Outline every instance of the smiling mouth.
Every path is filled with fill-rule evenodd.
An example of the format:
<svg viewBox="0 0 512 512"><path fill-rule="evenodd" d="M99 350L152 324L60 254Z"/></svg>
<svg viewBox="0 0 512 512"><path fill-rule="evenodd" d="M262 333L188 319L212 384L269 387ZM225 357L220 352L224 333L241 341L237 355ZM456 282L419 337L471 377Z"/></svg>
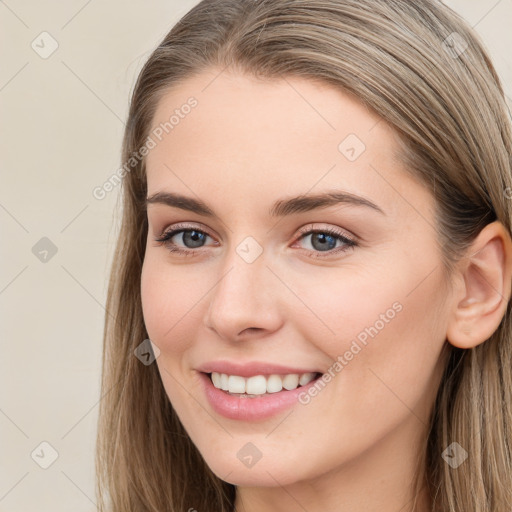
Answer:
<svg viewBox="0 0 512 512"><path fill-rule="evenodd" d="M274 375L257 375L247 378L215 372L205 373L210 379L214 387L232 396L247 398L254 398L266 396L284 391L291 391L300 387L304 386L317 379L322 375L320 372L311 372L299 374Z"/></svg>

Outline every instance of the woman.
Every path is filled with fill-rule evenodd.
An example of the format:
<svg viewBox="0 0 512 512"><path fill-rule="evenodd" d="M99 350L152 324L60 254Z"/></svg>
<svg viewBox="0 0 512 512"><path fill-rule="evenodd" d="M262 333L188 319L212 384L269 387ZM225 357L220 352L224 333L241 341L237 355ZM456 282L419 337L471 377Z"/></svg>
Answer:
<svg viewBox="0 0 512 512"><path fill-rule="evenodd" d="M510 206L512 137L501 84L477 36L459 16L438 1L312 0L205 0L192 9L168 34L143 67L133 93L124 142L124 213L108 293L101 407L97 451L98 491L101 510L122 511L398 511L509 512L512 508L512 347L509 303L512 272L511 212Z"/></svg>

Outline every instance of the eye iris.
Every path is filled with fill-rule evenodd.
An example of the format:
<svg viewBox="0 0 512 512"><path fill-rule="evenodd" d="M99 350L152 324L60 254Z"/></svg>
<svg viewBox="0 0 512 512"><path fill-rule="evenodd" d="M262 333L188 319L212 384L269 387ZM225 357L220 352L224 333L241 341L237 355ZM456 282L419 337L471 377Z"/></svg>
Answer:
<svg viewBox="0 0 512 512"><path fill-rule="evenodd" d="M204 240L205 234L194 230L190 230L183 233L182 238L183 236L183 241L189 248L189 243L191 244L190 248L200 247Z"/></svg>
<svg viewBox="0 0 512 512"><path fill-rule="evenodd" d="M330 235L327 235L323 233L313 233L312 236L312 246L317 250L330 250L334 248L336 244L336 238ZM326 249L326 241L328 239L332 242ZM319 244L317 247L317 243Z"/></svg>

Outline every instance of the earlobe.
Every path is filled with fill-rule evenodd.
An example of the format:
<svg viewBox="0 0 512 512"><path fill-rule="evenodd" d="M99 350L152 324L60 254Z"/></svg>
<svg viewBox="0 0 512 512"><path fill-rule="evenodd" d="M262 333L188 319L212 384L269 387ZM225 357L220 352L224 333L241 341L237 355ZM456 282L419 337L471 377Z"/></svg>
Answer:
<svg viewBox="0 0 512 512"><path fill-rule="evenodd" d="M467 251L465 256L460 262L458 267L459 279L453 294L452 314L449 320L446 338L454 346L465 349L474 347L482 343L490 337L499 326L506 311L511 292L512 266L512 241L509 233L500 221L494 221L486 226L479 234Z"/></svg>

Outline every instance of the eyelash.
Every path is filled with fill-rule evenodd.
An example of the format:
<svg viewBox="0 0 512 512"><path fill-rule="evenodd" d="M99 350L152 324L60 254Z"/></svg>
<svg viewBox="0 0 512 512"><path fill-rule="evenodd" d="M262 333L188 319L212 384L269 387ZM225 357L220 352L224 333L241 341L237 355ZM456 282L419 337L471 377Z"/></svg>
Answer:
<svg viewBox="0 0 512 512"><path fill-rule="evenodd" d="M333 249L326 251L317 251L305 250L317 255L309 255L309 257L316 258L321 258L348 251L348 250L358 246L356 242L339 231L333 228L317 229L311 229L303 228L297 240L298 241L312 234L325 234L333 237L343 242L346 246ZM176 234L194 231L212 238L208 233L195 227L180 225L176 225L173 229L162 233L158 238L154 241L165 245L168 250L173 253L185 256L193 256L199 252L197 249L186 249L178 248L171 240Z"/></svg>

